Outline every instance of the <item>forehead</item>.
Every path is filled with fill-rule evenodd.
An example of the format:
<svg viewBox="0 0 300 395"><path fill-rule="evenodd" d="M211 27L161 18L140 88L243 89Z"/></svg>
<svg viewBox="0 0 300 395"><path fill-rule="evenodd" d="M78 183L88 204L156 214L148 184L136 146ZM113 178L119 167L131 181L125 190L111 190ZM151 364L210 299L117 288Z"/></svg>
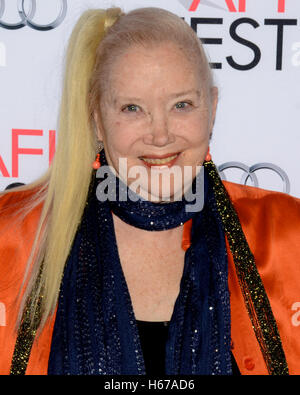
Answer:
<svg viewBox="0 0 300 395"><path fill-rule="evenodd" d="M137 91L146 93L151 92L153 93L173 90L182 91L201 87L202 78L199 66L194 60L189 59L185 51L173 43L164 43L157 46L152 45L148 47L136 46L131 47L114 62L110 72L110 86L115 95L126 92L126 93L133 94Z"/></svg>

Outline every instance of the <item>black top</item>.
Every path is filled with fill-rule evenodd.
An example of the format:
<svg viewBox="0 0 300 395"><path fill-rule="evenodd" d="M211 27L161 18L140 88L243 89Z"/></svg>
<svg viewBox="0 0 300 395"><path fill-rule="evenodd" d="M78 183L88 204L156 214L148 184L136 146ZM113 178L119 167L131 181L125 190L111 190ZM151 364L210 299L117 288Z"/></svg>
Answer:
<svg viewBox="0 0 300 395"><path fill-rule="evenodd" d="M140 340L144 358L146 373L147 375L160 376L165 376L165 347L167 339L168 333L168 328L169 322L155 322L141 321L137 320L137 324L139 332ZM237 365L232 353L231 354L233 375L241 375Z"/></svg>

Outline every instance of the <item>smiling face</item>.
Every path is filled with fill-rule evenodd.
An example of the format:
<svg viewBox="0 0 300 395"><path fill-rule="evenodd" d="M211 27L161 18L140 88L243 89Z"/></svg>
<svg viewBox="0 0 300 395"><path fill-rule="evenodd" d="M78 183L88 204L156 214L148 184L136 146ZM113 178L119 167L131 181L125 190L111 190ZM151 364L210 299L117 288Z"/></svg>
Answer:
<svg viewBox="0 0 300 395"><path fill-rule="evenodd" d="M133 178L128 177L131 168L135 166L142 166L144 177L140 177L141 188L137 192L149 200L150 183L153 178L153 171L164 173L176 168L182 176L186 165L193 168L192 179L196 174L196 166L202 165L207 152L214 119L217 97L215 89L208 93L205 81L197 71L197 67L189 61L181 50L173 43L164 43L159 46L146 48L139 46L132 47L115 62L110 72L109 89L101 99L100 108L100 116L95 115L99 140L103 141L108 162L120 175L119 164L119 158L127 158L127 169L126 178L129 185L133 182ZM170 186L170 193L171 197L177 193L181 186L172 179ZM159 188L151 189L151 193L160 199L164 198L160 184ZM184 184L191 181L182 180Z"/></svg>

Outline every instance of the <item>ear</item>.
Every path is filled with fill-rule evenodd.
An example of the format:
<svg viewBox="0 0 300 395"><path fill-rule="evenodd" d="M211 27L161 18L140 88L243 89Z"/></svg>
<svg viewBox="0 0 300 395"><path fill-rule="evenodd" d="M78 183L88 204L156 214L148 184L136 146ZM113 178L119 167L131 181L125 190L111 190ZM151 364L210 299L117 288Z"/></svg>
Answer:
<svg viewBox="0 0 300 395"><path fill-rule="evenodd" d="M104 135L103 131L103 127L100 116L99 112L94 111L93 116L97 137L99 141L103 141L103 137Z"/></svg>

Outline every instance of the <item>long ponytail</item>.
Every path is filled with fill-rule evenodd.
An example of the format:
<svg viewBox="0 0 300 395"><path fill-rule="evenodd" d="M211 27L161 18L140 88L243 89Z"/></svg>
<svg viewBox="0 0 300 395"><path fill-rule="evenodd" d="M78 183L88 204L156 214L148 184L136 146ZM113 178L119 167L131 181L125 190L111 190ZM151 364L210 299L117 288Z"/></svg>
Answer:
<svg viewBox="0 0 300 395"><path fill-rule="evenodd" d="M26 317L30 317L32 322L35 318L39 309L42 327L47 319L55 310L65 263L82 216L86 200L92 172L91 165L95 157L97 149L97 141L90 119L88 100L90 81L95 65L97 47L104 36L107 29L117 20L121 13L119 7L106 10L90 10L85 12L78 21L71 36L67 53L65 77L61 104L58 131L58 145L47 181L47 191L44 201L40 221L32 251L27 267L26 275L30 274L21 305L19 323Z"/></svg>

